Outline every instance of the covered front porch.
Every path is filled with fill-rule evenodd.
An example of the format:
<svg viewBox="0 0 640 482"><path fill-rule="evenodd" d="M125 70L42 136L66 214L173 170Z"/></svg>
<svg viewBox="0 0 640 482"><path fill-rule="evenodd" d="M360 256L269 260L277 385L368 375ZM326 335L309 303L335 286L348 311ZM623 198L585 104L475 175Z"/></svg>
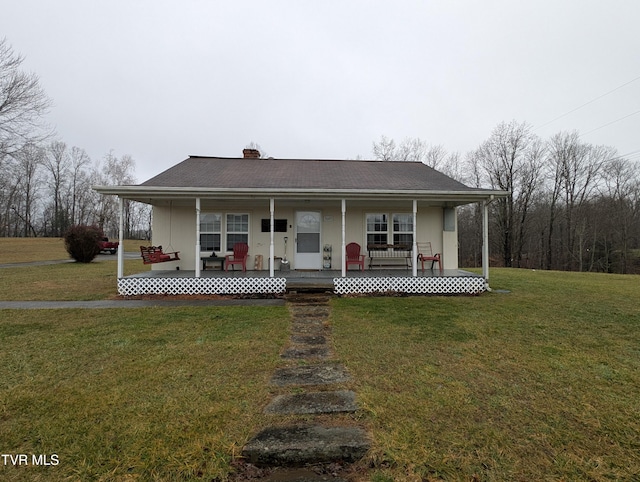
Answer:
<svg viewBox="0 0 640 482"><path fill-rule="evenodd" d="M350 270L344 273L340 270L323 270L305 271L301 270L277 271L271 276L269 271L261 270L233 271L203 270L197 278L195 271L185 270L154 270L121 278L117 281L119 294L125 296L135 296L161 294L174 295L201 295L280 294L296 291L331 291L338 295L351 294L373 294L394 293L448 295L476 295L486 291L487 287L483 276L463 270L455 269L438 270L434 269L417 270L417 274L413 275L412 269L393 268L385 269Z"/></svg>
<svg viewBox="0 0 640 482"><path fill-rule="evenodd" d="M483 256L482 277L458 269L456 219L453 201L405 199L365 200L329 199L325 196L307 202L296 197L279 200L261 197L249 199L241 198L226 202L210 198L205 201L199 197L154 201L154 241L180 251L180 259L154 265L148 274L124 277L122 253L118 257L118 293L124 296L159 294L173 295L278 294L296 290L325 290L341 295L398 292L412 294L478 294L488 290L488 254ZM247 272L220 272L221 262L230 251L222 244L213 246L213 262L207 263L212 251L203 247L203 212L225 211L216 207L224 204L230 211L245 212L246 232L242 234L249 247L249 259L246 263ZM298 259L301 237L310 235L303 231L298 219L300 214L313 215L318 228L313 233L314 260L312 270ZM442 253L440 269L422 269L418 244L426 240L433 241L433 253ZM394 255L392 259L378 259L380 252L367 250L368 243L379 241L408 241L409 249L398 251L392 246L385 254ZM365 269L361 271L348 266L344 255L346 246L354 241L361 245ZM397 213L406 223L406 229L398 234L394 214L383 219L384 229L378 233L378 224L370 223L371 211ZM483 230L483 255L488 251L487 208L488 200L482 200L484 217ZM279 270L283 257L287 259L287 239L291 240L293 255L287 271ZM229 246L237 234L228 232L216 235ZM285 221L282 232L276 230L276 220L281 218ZM236 215L219 214L218 219L235 219ZM390 264L397 266L383 270ZM123 202L121 197L121 220Z"/></svg>

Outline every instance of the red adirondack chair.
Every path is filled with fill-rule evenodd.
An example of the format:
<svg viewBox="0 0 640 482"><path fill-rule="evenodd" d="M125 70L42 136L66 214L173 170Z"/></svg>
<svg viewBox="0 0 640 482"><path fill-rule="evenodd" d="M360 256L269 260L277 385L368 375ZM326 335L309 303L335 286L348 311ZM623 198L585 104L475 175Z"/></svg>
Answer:
<svg viewBox="0 0 640 482"><path fill-rule="evenodd" d="M431 261L431 269L433 270L435 264L437 263L440 271L442 271L441 261L441 257L440 253L433 254L431 245L430 241L425 243L417 243L418 247L418 260L421 261L422 271L424 271L424 267L425 261Z"/></svg>
<svg viewBox="0 0 640 482"><path fill-rule="evenodd" d="M249 246L245 243L236 243L233 248L233 255L225 255L225 271L229 271L228 270L229 265L238 265L238 264L242 266L242 271L245 272L246 270L246 263L248 255Z"/></svg>
<svg viewBox="0 0 640 482"><path fill-rule="evenodd" d="M361 271L364 271L365 255L360 255L361 246L357 243L353 242L346 245L346 269L348 270L349 264L356 264L360 266Z"/></svg>

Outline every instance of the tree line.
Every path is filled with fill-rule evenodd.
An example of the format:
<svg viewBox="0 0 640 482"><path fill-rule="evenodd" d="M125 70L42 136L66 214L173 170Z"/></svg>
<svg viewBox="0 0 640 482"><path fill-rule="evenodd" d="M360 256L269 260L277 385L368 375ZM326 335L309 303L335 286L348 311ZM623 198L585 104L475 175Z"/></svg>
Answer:
<svg viewBox="0 0 640 482"><path fill-rule="evenodd" d="M637 162L620 155L615 148L591 144L582 140L579 132L560 132L547 139L536 136L528 123L512 121L500 123L480 146L463 157L456 153L449 154L440 146L431 146L419 139L407 139L398 144L384 137L373 145L374 156L380 159L423 162L470 186L503 190L511 193L505 198L497 198L490 203L490 261L492 265L525 268L626 273L640 273L640 167ZM477 266L481 265L482 225L481 206L471 205L458 209L460 266Z"/></svg>
<svg viewBox="0 0 640 482"><path fill-rule="evenodd" d="M3 156L0 161L0 237L62 237L71 226L83 224L98 226L107 236L116 237L119 230L119 213L118 200L113 196L102 196L91 188L95 185L119 185L137 183L134 176L135 162L129 155L119 156L109 153L101 160L93 161L82 148L67 146L65 142L54 140L43 145L31 144L25 145L15 152ZM148 239L150 235L150 210L148 206L130 201L124 201L124 235L128 238Z"/></svg>

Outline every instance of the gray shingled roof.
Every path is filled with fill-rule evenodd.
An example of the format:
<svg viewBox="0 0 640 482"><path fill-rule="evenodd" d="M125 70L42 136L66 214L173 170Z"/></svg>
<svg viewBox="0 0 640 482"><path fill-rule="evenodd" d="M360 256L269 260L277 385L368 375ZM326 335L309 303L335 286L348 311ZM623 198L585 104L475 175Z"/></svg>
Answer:
<svg viewBox="0 0 640 482"><path fill-rule="evenodd" d="M191 157L141 184L140 186L166 188L277 189L281 190L294 189L359 190L400 191L442 191L471 192L475 190L421 163L404 162L334 160L266 159L229 158L191 156Z"/></svg>

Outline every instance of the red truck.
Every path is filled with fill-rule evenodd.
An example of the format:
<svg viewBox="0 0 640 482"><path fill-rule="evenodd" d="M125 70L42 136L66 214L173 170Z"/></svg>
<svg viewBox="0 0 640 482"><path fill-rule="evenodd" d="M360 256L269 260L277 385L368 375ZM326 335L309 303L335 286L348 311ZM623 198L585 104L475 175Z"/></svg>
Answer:
<svg viewBox="0 0 640 482"><path fill-rule="evenodd" d="M119 242L111 242L107 237L103 237L101 241L99 242L100 246L100 252L111 252L109 253L114 254L118 251Z"/></svg>

